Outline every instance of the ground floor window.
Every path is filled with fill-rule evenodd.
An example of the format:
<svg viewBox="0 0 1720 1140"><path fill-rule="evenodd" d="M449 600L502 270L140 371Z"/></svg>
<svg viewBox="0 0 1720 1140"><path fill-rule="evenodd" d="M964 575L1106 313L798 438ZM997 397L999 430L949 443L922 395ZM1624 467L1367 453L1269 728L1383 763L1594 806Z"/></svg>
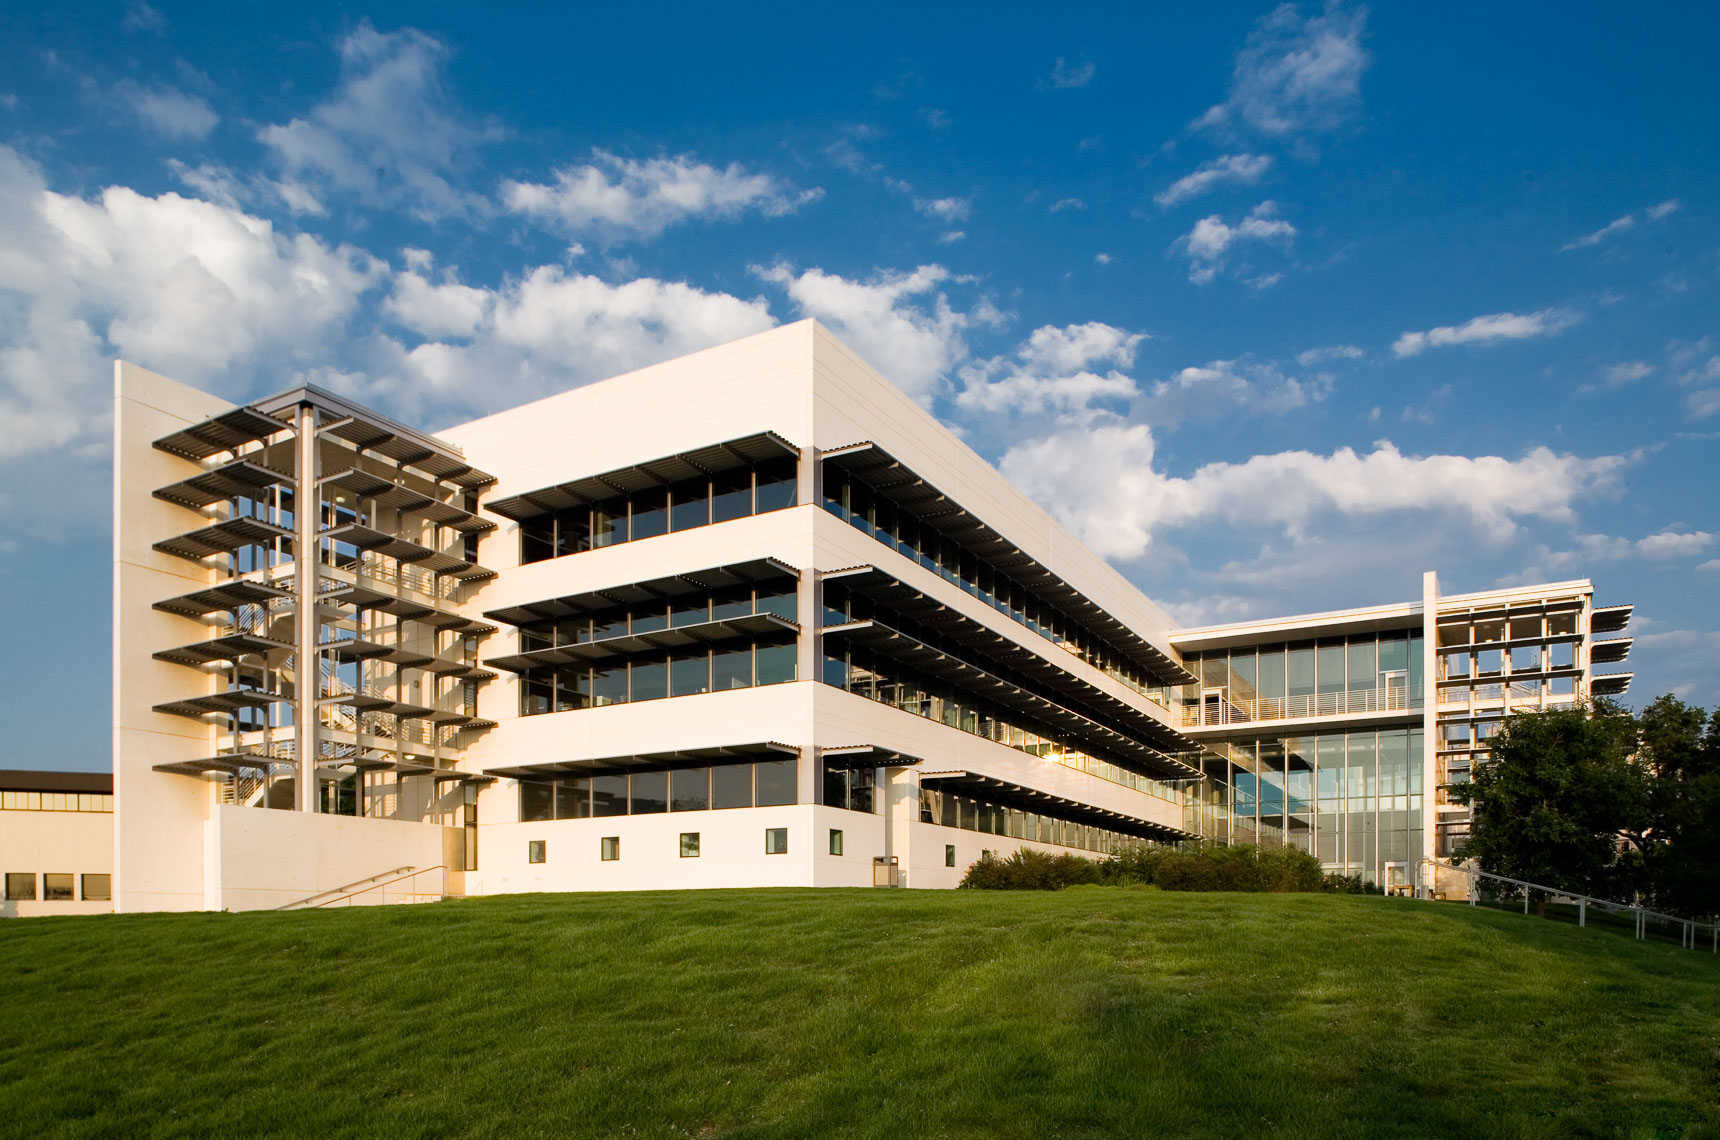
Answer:
<svg viewBox="0 0 1720 1140"><path fill-rule="evenodd" d="M614 835L600 838L600 857L602 861L619 861L620 839Z"/></svg>
<svg viewBox="0 0 1720 1140"><path fill-rule="evenodd" d="M1108 854L1114 854L1152 841L1106 828L1009 806L987 802L922 786L920 822Z"/></svg>
<svg viewBox="0 0 1720 1140"><path fill-rule="evenodd" d="M111 901L111 876L107 874L83 874L82 879L82 897L87 901Z"/></svg>
<svg viewBox="0 0 1720 1140"><path fill-rule="evenodd" d="M829 832L829 853L835 856L839 856L843 855L843 832L838 829L831 829Z"/></svg>
<svg viewBox="0 0 1720 1140"><path fill-rule="evenodd" d="M528 844L528 864L542 864L546 862L546 840L530 840Z"/></svg>
<svg viewBox="0 0 1720 1140"><path fill-rule="evenodd" d="M43 898L48 901L71 901L75 899L75 874L48 873L43 875Z"/></svg>
<svg viewBox="0 0 1720 1140"><path fill-rule="evenodd" d="M5 898L10 901L32 901L36 899L36 877L34 873L5 873Z"/></svg>
<svg viewBox="0 0 1720 1140"><path fill-rule="evenodd" d="M681 858L694 858L700 856L700 833L694 832L690 833L680 833L679 842L679 854Z"/></svg>
<svg viewBox="0 0 1720 1140"><path fill-rule="evenodd" d="M787 852L787 829L782 828L765 829L765 850L767 854L781 854Z"/></svg>
<svg viewBox="0 0 1720 1140"><path fill-rule="evenodd" d="M954 844L945 845L945 867L953 867L956 865L956 848Z"/></svg>

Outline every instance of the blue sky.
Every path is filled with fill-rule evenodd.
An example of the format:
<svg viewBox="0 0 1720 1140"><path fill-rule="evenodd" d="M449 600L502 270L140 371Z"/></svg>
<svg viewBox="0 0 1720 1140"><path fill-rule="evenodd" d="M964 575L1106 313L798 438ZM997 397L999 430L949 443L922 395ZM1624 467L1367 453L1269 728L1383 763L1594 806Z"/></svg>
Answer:
<svg viewBox="0 0 1720 1140"><path fill-rule="evenodd" d="M525 20L470 6L152 5L135 2L0 10L0 584L15 645L53 647L0 664L13 701L2 766L106 766L110 359L118 355L237 400L311 380L432 428L809 315L823 320L1187 624L1407 599L1432 567L1448 592L1591 576L1602 600L1636 603L1633 702L1667 691L1720 703L1720 205L1717 200L1720 17L1710 5L1657 6L1622 22L1616 6L1202 5L1082 9L875 5L838 20L800 8L535 11Z"/></svg>

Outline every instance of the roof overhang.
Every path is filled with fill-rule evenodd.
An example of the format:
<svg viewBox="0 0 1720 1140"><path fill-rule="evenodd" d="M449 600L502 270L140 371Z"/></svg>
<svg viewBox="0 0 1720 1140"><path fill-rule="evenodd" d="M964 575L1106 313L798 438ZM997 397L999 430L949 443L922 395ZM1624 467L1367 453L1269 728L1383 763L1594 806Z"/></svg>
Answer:
<svg viewBox="0 0 1720 1140"><path fill-rule="evenodd" d="M1161 645L1127 625L1016 545L958 502L930 484L875 443L866 441L822 452L822 460L861 481L1033 591L1067 615L1102 636L1150 677L1168 685L1192 683L1196 680L1174 657L1168 641Z"/></svg>
<svg viewBox="0 0 1720 1140"><path fill-rule="evenodd" d="M494 499L484 504L487 510L516 521L581 506L586 506L620 496L703 476L707 477L775 458L798 457L799 449L773 432L760 433L524 493Z"/></svg>
<svg viewBox="0 0 1720 1140"><path fill-rule="evenodd" d="M550 778L560 775L595 774L643 769L664 769L693 767L715 764L787 759L800 756L800 749L790 745L769 741L706 747L615 755L491 768L485 770L489 775L519 779Z"/></svg>

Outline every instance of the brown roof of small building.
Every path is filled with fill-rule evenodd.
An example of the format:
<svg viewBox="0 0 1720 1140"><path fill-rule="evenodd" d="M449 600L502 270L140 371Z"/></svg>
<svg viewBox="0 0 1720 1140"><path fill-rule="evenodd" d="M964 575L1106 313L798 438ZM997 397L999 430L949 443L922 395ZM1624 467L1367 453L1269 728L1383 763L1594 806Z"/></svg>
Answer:
<svg viewBox="0 0 1720 1140"><path fill-rule="evenodd" d="M111 794L113 790L113 778L110 772L77 772L34 770L12 770L0 769L0 790L62 792L93 794Z"/></svg>

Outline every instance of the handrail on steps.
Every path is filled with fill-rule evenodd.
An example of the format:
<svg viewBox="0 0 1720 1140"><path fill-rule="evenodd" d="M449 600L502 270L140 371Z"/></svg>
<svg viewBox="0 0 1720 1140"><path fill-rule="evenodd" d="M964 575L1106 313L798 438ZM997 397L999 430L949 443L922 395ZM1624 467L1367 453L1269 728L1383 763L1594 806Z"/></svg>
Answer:
<svg viewBox="0 0 1720 1140"><path fill-rule="evenodd" d="M427 872L446 869L446 864L433 867L419 868L412 865L403 866L358 880L343 886L323 891L275 908L276 911L319 907L387 885L400 879Z"/></svg>

